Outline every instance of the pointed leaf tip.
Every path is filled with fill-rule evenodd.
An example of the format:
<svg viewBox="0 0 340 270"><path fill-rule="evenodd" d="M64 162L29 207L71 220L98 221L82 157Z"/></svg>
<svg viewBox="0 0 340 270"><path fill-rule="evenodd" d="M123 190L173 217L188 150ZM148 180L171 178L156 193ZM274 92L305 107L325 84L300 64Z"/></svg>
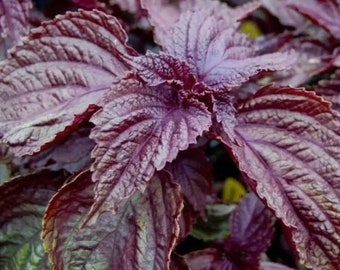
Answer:
<svg viewBox="0 0 340 270"><path fill-rule="evenodd" d="M92 119L96 127L91 131L91 136L97 144L91 155L96 159L92 166L93 174L93 179L96 183L95 190L95 202L89 217L95 217L98 210L115 211L119 201L132 195L137 189L144 190L155 170L161 170L167 162L172 161L177 155L179 151L187 149L189 145L196 142L197 137L210 128L211 122L210 113L202 103L195 101L179 104L177 89L172 84L166 83L155 86L150 86L136 79L131 78L114 85L106 97L106 105Z"/></svg>
<svg viewBox="0 0 340 270"><path fill-rule="evenodd" d="M273 53L262 55L258 55L257 49L254 43L244 34L238 31L238 24L227 24L222 17L218 17L214 16L214 11L207 9L208 10L189 11L183 14L169 33L165 41L164 48L167 53L179 59L187 62L198 81L206 83L207 85L216 89L230 89L233 87L239 86L261 71L272 71L290 68L295 61L295 55L293 52L277 53Z"/></svg>
<svg viewBox="0 0 340 270"><path fill-rule="evenodd" d="M225 242L224 246L229 260L239 269L258 268L260 264L260 258L262 253L266 251L271 241L274 231L274 227L273 227L275 219L271 212L259 199L254 193L250 193L243 198L232 213L229 221L230 235Z"/></svg>

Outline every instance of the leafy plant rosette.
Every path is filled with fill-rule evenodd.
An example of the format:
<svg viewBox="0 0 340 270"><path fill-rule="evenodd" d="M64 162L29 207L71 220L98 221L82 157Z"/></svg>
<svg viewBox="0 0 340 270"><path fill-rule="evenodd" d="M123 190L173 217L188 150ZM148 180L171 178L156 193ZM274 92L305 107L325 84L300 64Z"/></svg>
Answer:
<svg viewBox="0 0 340 270"><path fill-rule="evenodd" d="M1 164L9 173L1 173L0 202L0 269L281 269L289 269L283 265L265 260L263 255L272 241L275 219L279 221L290 245L303 265L316 269L340 269L340 123L339 119L340 63L340 4L336 0L284 1L254 1L234 7L215 1L186 0L180 1L131 0L127 1L70 1L74 7L81 7L88 10L69 11L52 19L29 0L4 1L0 2L1 53L3 60L0 65L0 110ZM205 154L207 141L219 141L237 165L250 192L237 205L229 218L227 236L209 242L205 248L182 254L175 248L185 240L199 217L206 218L205 210L208 204L218 201L214 192L211 166ZM262 34L253 40L241 31L245 20L259 26ZM260 28L264 13L279 29ZM14 176L8 182L5 175Z"/></svg>

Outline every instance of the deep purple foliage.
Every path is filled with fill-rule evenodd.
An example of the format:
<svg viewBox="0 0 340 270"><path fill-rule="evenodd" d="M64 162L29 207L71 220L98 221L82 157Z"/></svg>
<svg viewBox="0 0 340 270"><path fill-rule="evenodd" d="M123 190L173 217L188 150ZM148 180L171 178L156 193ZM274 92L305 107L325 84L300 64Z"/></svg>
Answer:
<svg viewBox="0 0 340 270"><path fill-rule="evenodd" d="M264 254L271 244L276 219L301 264L314 269L340 269L340 116L339 112L340 6L336 0L323 1L313 0L312 6L304 1L242 1L247 3L233 7L219 1L195 0L170 1L136 0L122 1L70 0L68 6L88 9L67 12L45 22L44 9L38 10L30 0L0 1L1 58L0 69L0 178L4 167L10 175L26 174L10 180L0 179L0 220L0 269L7 269L172 269L224 269L247 270L291 269L286 266L266 260ZM249 193L237 205L225 204L218 198L221 188L212 174L213 157L209 160L206 155L216 144L222 146L242 174L241 181ZM181 244L188 242L190 232L198 238L199 223L219 225L216 216L221 213L210 213L217 205L228 210L223 216L225 238L216 240L204 239L204 249L183 251ZM270 19L274 29L286 29L281 33L263 31L261 36L252 39L243 31L247 23L260 28L259 19L269 12L278 19ZM32 15L43 21L39 27L30 30ZM228 212L235 207L227 222Z"/></svg>

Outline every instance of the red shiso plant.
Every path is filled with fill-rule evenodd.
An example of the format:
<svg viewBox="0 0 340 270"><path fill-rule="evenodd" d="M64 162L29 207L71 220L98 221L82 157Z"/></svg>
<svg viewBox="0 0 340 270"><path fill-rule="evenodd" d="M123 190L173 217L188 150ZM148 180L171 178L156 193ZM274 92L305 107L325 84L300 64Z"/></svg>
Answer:
<svg viewBox="0 0 340 270"><path fill-rule="evenodd" d="M1 52L0 75L0 262L0 269L146 269L150 270L177 269L243 269L284 270L290 267L271 260L265 253L272 242L275 228L280 229L300 266L315 269L340 269L340 46L340 3L336 0L229 1L187 0L61 1L1 0L0 5ZM186 250L183 246L192 236L198 221L211 224L207 209L215 205L223 206L212 170L213 160L206 155L217 144L226 151L240 172L239 179L250 193L235 204L223 204L231 213L224 216L228 226L219 238L201 240L201 245ZM261 33L251 38L244 29L248 23Z"/></svg>

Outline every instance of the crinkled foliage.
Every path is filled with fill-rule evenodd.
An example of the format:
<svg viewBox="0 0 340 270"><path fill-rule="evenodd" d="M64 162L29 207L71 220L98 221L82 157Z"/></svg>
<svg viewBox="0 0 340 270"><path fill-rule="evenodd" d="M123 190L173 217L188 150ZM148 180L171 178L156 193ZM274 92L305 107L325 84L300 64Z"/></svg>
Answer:
<svg viewBox="0 0 340 270"><path fill-rule="evenodd" d="M196 138L211 126L210 114L204 104L194 100L188 100L185 104L181 104L177 87L169 83L165 83L155 86L148 86L137 78L128 78L113 86L106 96L105 105L91 120L96 126L91 132L91 136L97 144L92 154L95 159L92 168L94 172L93 178L96 183L95 192L95 201L90 214L96 217L100 212L109 210L114 211L120 200L130 196L138 189L144 191L155 170L159 170L176 157L179 151L187 149L189 145L196 142Z"/></svg>
<svg viewBox="0 0 340 270"><path fill-rule="evenodd" d="M44 148L53 141L60 139L68 134L80 124L88 119L99 106L101 97L109 88L111 84L124 74L128 68L121 55L135 52L126 46L126 35L116 19L98 11L87 12L82 11L75 13L68 13L42 25L42 26L31 31L29 38L25 40L23 45L17 47L8 60L0 64L0 86L2 90L0 94L0 135L3 141L11 145L11 150L18 155L25 155L37 152Z"/></svg>
<svg viewBox="0 0 340 270"><path fill-rule="evenodd" d="M90 154L95 145L94 141L89 138L90 130L90 126L84 126L72 133L67 138L51 147L32 156L28 156L21 158L13 158L12 160L15 165L19 167L23 167L29 170L35 170L43 167L54 171L64 169L71 173L77 173L85 167L88 167L92 161ZM64 155L66 151L67 155Z"/></svg>
<svg viewBox="0 0 340 270"><path fill-rule="evenodd" d="M170 261L170 255L172 248L179 233L178 220L182 206L182 199L179 186L172 183L168 173L159 173L153 177L144 193L137 192L129 198L122 201L119 210L114 214L108 211L101 213L96 224L80 228L93 202L93 184L91 180L91 173L87 170L72 179L70 183L66 184L50 202L44 218L43 227L43 233L44 245L53 264L54 269L139 269L168 269Z"/></svg>
<svg viewBox="0 0 340 270"><path fill-rule="evenodd" d="M21 176L16 178L0 186L0 209L1 213L0 218L0 268L4 270L21 269L49 269L48 261L42 245L40 234L42 229L41 222L43 216L47 205L50 199L62 185L66 178L66 174L60 171L56 172L42 171L31 175Z"/></svg>
<svg viewBox="0 0 340 270"><path fill-rule="evenodd" d="M247 81L250 77L255 75L262 71L267 70L271 71L285 69L289 67L294 61L294 55L290 53L274 53L262 55L258 55L255 45L248 38L245 34L239 32L237 29L238 23L228 24L223 17L216 16L214 9L202 9L195 11L190 11L183 13L179 20L169 32L169 34L165 37L164 48L167 53L181 60L186 61L199 81L203 82L209 86L217 89L224 88L230 88L238 86Z"/></svg>
<svg viewBox="0 0 340 270"><path fill-rule="evenodd" d="M259 260L271 241L273 219L267 207L271 209L282 225L290 243L304 265L318 269L339 269L340 225L340 116L326 99L336 104L338 50L337 18L330 24L328 16L339 14L338 3L313 0L314 6L307 6L301 1L285 1L282 5L287 9L291 7L317 24L297 31L286 28L283 34L264 33L263 40L252 40L240 30L241 21L259 6L258 0L232 8L215 0L211 2L200 0L162 1L109 1L120 6L120 10L112 10L119 19L98 10L66 12L32 30L22 43L12 49L8 59L0 63L0 143L7 143L11 152L28 160L17 166L16 174L42 166L54 169L64 168L75 174L51 199L43 223L44 246L55 269L193 269L285 269L283 266ZM7 267L27 269L46 262L39 243L39 257L31 252L39 241L40 223L46 205L59 186L53 184L56 178L65 181L65 175L46 172L13 180L0 186L0 204L4 214L0 229L0 248ZM203 153L205 149L215 165L220 156L210 140L216 140L224 146L239 168L248 187L256 192L262 204L253 193L240 202L228 222L226 213L221 227L209 219L209 209L234 209L234 205L221 204L212 192L211 168ZM205 248L179 257L177 251L184 247L198 215L219 229L210 237L203 237ZM16 24L16 14L11 17L7 11L1 19L2 33L25 33L10 27ZM325 99L312 92L293 87L307 83ZM150 19L155 39L151 41L150 26L143 24L143 15ZM294 86L265 85L269 81L289 83ZM255 12L248 20L257 23L260 13ZM10 155L1 156L0 164L15 164L6 160ZM144 28L126 32L122 25L130 29L140 24ZM81 5L100 3L95 1L74 1ZM8 187L14 187L17 197L8 195ZM126 46L128 35L135 49ZM151 50L144 55L136 54L146 48ZM319 25L331 33L321 34ZM139 13L132 17L122 10ZM269 20L266 24L277 23Z"/></svg>
<svg viewBox="0 0 340 270"><path fill-rule="evenodd" d="M269 207L273 209L288 231L302 262L313 267L325 266L331 264L335 267L339 266L340 242L340 224L339 220L340 208L339 196L340 192L340 144L340 133L339 114L330 110L330 104L313 93L288 87L268 86L258 91L255 96L240 106L237 113L237 124L234 131L238 134L237 144L227 143L238 162L239 168L248 176L248 182Z"/></svg>
<svg viewBox="0 0 340 270"><path fill-rule="evenodd" d="M30 9L32 8L32 0L14 0L10 1L2 0L0 2L0 27L1 37L5 39L5 41L8 40L11 45L15 45L20 43L21 36L27 35L30 26L29 25L28 21Z"/></svg>
<svg viewBox="0 0 340 270"><path fill-rule="evenodd" d="M216 15L224 20L229 24L245 18L250 13L260 6L258 1L250 1L250 2L232 9L224 3L218 1L192 0L177 1L165 0L140 0L142 7L147 11L149 20L154 29L155 39L160 45L164 45L165 38L168 34L168 32L179 19L182 13L191 10L208 9L213 11Z"/></svg>
<svg viewBox="0 0 340 270"><path fill-rule="evenodd" d="M184 208L179 222L180 226L180 235L182 239L189 234L198 216L205 217L205 209L210 197L212 197L214 193L213 188L213 178L211 165L205 156L203 151L199 149L188 149L188 150L181 152L174 161L166 165L165 170L171 174L174 182L178 183L181 187L184 200Z"/></svg>

